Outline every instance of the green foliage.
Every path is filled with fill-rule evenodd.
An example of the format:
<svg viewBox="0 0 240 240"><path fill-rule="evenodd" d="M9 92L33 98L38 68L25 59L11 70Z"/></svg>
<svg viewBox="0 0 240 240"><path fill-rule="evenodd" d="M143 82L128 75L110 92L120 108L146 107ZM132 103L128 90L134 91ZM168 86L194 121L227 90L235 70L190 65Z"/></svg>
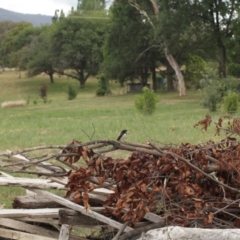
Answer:
<svg viewBox="0 0 240 240"><path fill-rule="evenodd" d="M194 84L198 84L199 80L203 77L203 75L206 71L207 67L207 63L200 57L196 55L192 55L190 54L187 61L186 60L185 66L186 64L186 69L184 73L184 76L186 80Z"/></svg>
<svg viewBox="0 0 240 240"><path fill-rule="evenodd" d="M105 8L105 4L106 6L105 0L90 0L92 1L86 0L78 0L77 9L78 10L85 10L92 11L90 10L95 11L104 10Z"/></svg>
<svg viewBox="0 0 240 240"><path fill-rule="evenodd" d="M40 34L34 38L33 37L31 44L27 47L29 48L24 48L27 53L28 58L27 62L28 62L27 68L28 72L27 73L29 77L35 76L42 73L43 72L47 73L49 76L54 74L55 70L54 69L54 65L57 65L57 59L56 54L53 50L52 36L54 32L55 28L55 24L53 24L49 26L42 26L40 29ZM50 78L50 81L53 82L53 79Z"/></svg>
<svg viewBox="0 0 240 240"><path fill-rule="evenodd" d="M220 107L222 98L225 94L226 89L222 80L219 79L213 69L208 69L208 71L204 76L204 78L200 80L200 84L202 88L202 103L203 107L208 108L211 112L218 111L216 110Z"/></svg>
<svg viewBox="0 0 240 240"><path fill-rule="evenodd" d="M238 94L235 92L231 92L223 98L223 102L224 110L229 113L236 112L238 110L239 104L238 102L239 98Z"/></svg>
<svg viewBox="0 0 240 240"><path fill-rule="evenodd" d="M111 93L110 86L109 88L109 83L105 76L101 75L99 80L98 87L96 93L97 96L105 96Z"/></svg>
<svg viewBox="0 0 240 240"><path fill-rule="evenodd" d="M38 98L36 98L33 100L33 104L36 105L37 105L38 101Z"/></svg>
<svg viewBox="0 0 240 240"><path fill-rule="evenodd" d="M102 12L95 16L95 12L91 13L87 13L79 11L73 11L67 18L63 18L62 20L55 23L56 29L53 34L52 41L53 47L54 45L53 51L57 54L58 68L62 70L67 69L71 69L71 71L68 71L65 75L79 81L81 89L85 87L85 83L90 75L95 75L98 73L100 64L103 60L102 51L102 47L106 31L106 27L109 21L104 20L98 20L102 18L107 18L106 13ZM99 18L97 21L96 18Z"/></svg>
<svg viewBox="0 0 240 240"><path fill-rule="evenodd" d="M223 99L229 92L233 92L240 93L240 83L238 79L234 78L230 78L221 79L217 77L216 72L212 69L209 68L206 72L203 77L204 78L200 80L200 85L202 89L202 105L207 108L211 111L217 111L217 110L220 106Z"/></svg>
<svg viewBox="0 0 240 240"><path fill-rule="evenodd" d="M230 63L228 66L228 73L233 76L239 78L240 78L240 64L238 63Z"/></svg>
<svg viewBox="0 0 240 240"><path fill-rule="evenodd" d="M4 59L5 63L9 66L15 67L19 67L20 62L21 58L21 50L22 48L30 43L32 39L32 36L37 33L38 29L34 28L31 23L23 22L19 22L12 28L8 31L2 42L1 49Z"/></svg>
<svg viewBox="0 0 240 240"><path fill-rule="evenodd" d="M147 87L145 87L141 90L144 92L140 95L136 96L135 102L135 106L137 109L139 111L144 114L149 115L150 115L155 112L157 101L158 103L158 96L151 90Z"/></svg>
<svg viewBox="0 0 240 240"><path fill-rule="evenodd" d="M117 79L122 86L125 80L133 80L137 78L141 79L143 85L147 84L148 72L148 68L155 68L156 62L161 55L157 48L151 47L159 42L154 39L154 30L147 21L143 21L143 16L139 11L130 5L128 0L124 0L122 1L116 1L110 9L110 24L104 47L104 61L102 65L102 70L107 77L113 79ZM152 9L150 1L147 1L145 7ZM146 53L143 51L147 49Z"/></svg>
<svg viewBox="0 0 240 240"><path fill-rule="evenodd" d="M68 99L71 100L75 99L77 96L78 92L76 88L76 86L75 88L72 84L68 84L67 91L68 95Z"/></svg>
<svg viewBox="0 0 240 240"><path fill-rule="evenodd" d="M212 112L217 111L217 110L220 106L221 102L221 96L217 87L213 85L210 86L203 89L203 98L202 102L203 106L207 108Z"/></svg>

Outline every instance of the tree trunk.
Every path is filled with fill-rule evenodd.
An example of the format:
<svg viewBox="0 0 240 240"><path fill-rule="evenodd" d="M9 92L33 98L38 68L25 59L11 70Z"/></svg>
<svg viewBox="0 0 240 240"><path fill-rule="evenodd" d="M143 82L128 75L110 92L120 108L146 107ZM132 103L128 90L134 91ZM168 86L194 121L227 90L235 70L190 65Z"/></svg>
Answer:
<svg viewBox="0 0 240 240"><path fill-rule="evenodd" d="M82 90L85 86L85 83L84 72L85 71L81 70L79 75L80 75L79 81L80 83L80 88L82 88Z"/></svg>
<svg viewBox="0 0 240 240"><path fill-rule="evenodd" d="M157 85L156 74L155 67L154 67L150 70L152 70L152 88L155 93L157 90Z"/></svg>
<svg viewBox="0 0 240 240"><path fill-rule="evenodd" d="M50 80L51 81L49 82L54 83L53 73L51 73L49 74Z"/></svg>
<svg viewBox="0 0 240 240"><path fill-rule="evenodd" d="M174 70L176 75L177 81L178 79L178 84L179 96L183 96L186 95L186 89L184 79L179 67L179 66L175 59L170 53L168 47L165 46L164 51L167 59L169 63Z"/></svg>
<svg viewBox="0 0 240 240"><path fill-rule="evenodd" d="M173 76L173 71L170 64L168 62L167 64L167 71L166 69L167 75L167 91L174 91L173 77L172 74Z"/></svg>
<svg viewBox="0 0 240 240"><path fill-rule="evenodd" d="M19 67L18 72L18 78L21 79L21 72Z"/></svg>
<svg viewBox="0 0 240 240"><path fill-rule="evenodd" d="M160 37L160 41L164 47L164 50L163 48L166 57L169 63L174 70L178 81L179 92L179 96L183 96L186 95L186 89L184 79L179 67L179 66L175 59L170 52L164 41L164 38ZM151 20L146 12L141 10L138 5L134 3L129 3L134 7L142 14L146 16L148 21L155 30L155 26L154 24ZM157 1L155 0L150 0L151 4L152 2L153 9L158 20L159 9L158 8Z"/></svg>
<svg viewBox="0 0 240 240"><path fill-rule="evenodd" d="M221 78L226 78L226 49L224 45L223 44L219 44L219 47L218 45L220 59L219 60L219 67L218 71L220 79Z"/></svg>
<svg viewBox="0 0 240 240"><path fill-rule="evenodd" d="M147 86L148 78L148 67L142 67L140 68L141 78L141 82L143 87Z"/></svg>

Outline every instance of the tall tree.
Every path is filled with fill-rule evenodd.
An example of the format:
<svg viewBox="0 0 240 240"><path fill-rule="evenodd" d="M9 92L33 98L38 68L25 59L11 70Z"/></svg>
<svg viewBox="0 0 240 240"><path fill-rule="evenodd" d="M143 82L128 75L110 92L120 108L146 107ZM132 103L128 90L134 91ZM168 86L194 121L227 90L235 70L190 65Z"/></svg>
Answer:
<svg viewBox="0 0 240 240"><path fill-rule="evenodd" d="M168 6L168 1L164 0L163 2L155 0L144 1L140 0L141 1L135 0L129 0L130 5L139 11L139 13L143 15L144 16L146 21L148 21L151 25L155 32L157 32L157 28L158 24L164 24L160 21L161 19L161 13L159 10L160 7L161 11L169 11ZM167 36L163 33L165 32L161 32L161 33L158 37L158 41L165 54L166 58L171 66L174 70L178 81L179 95L181 96L186 95L186 91L185 82L178 63L174 57L170 49L167 40L168 42ZM150 3L151 3L152 7L151 9L145 7ZM161 9L165 7L166 6L167 7L163 10Z"/></svg>
<svg viewBox="0 0 240 240"><path fill-rule="evenodd" d="M104 38L105 31L105 27L107 23L105 20L96 19L88 14L81 13L77 12L73 12L67 17L58 22L56 26L57 28L53 36L54 51L58 54L58 68L63 70L66 69L72 69L69 71L65 71L64 74L79 81L81 89L85 86L85 83L89 76L97 73L99 68L100 63L102 60L102 50L101 50Z"/></svg>
<svg viewBox="0 0 240 240"><path fill-rule="evenodd" d="M186 65L192 57L192 55L201 56L206 57L208 52L208 54L213 53L215 54L214 49L211 44L211 48L207 46L209 46L209 36L208 31L202 21L195 17L195 11L191 5L189 0L177 0L179 1L171 0L158 0L155 12L159 9L159 12L157 16L156 15L157 19L151 18L151 20L155 26L155 35L161 47L165 52L167 47L171 54L179 66ZM173 85L172 70L174 70L175 74L180 70L174 68L170 62L174 59L169 59L169 55L165 53L166 60L162 62L167 66L168 89L171 90ZM188 81L188 77L184 81Z"/></svg>
<svg viewBox="0 0 240 240"><path fill-rule="evenodd" d="M32 37L35 33L38 30L33 27L31 23L23 22L18 22L15 27L8 31L7 34L2 43L2 51L5 63L13 67L20 67L19 65L21 56L20 55L21 51L20 50L26 45L31 42Z"/></svg>
<svg viewBox="0 0 240 240"><path fill-rule="evenodd" d="M228 56L229 57L228 60L229 60L228 65L228 73L233 76L239 78L240 78L240 14L238 18L238 19L235 20L233 26L234 34L231 39L230 38L227 42L227 48L229 53Z"/></svg>
<svg viewBox="0 0 240 240"><path fill-rule="evenodd" d="M156 79L155 72L156 62L159 57L160 53L154 49L145 50L154 43L154 37L152 29L149 27L149 23L144 21L143 17L139 14L137 10L128 5L128 0L115 1L111 9L111 21L104 49L105 51L103 69L105 73L109 77L118 79L121 84L128 79L132 80L139 77L143 86L146 86L150 72L152 72L153 80L153 87L156 91Z"/></svg>
<svg viewBox="0 0 240 240"><path fill-rule="evenodd" d="M3 64L3 58L2 47L2 43L8 32L10 30L14 27L15 27L16 23L15 23L11 21L1 21L0 24L0 65Z"/></svg>
<svg viewBox="0 0 240 240"><path fill-rule="evenodd" d="M233 36L233 21L237 18L240 8L240 1L238 0L195 0L193 4L192 4L196 10L196 14L205 24L206 27L207 25L210 33L211 33L212 37L215 41L218 51L219 67L218 71L220 77L226 77L226 67L227 57L226 40Z"/></svg>
<svg viewBox="0 0 240 240"><path fill-rule="evenodd" d="M27 68L28 72L28 76L35 76L43 72L45 72L48 76L49 74L50 82L54 83L53 73L57 72L56 65L57 58L55 56L57 55L55 54L53 45L52 38L55 28L55 24L53 24L51 25L42 26L40 34L36 37L32 39L31 43L27 46L23 48L23 56L27 56L27 61L28 63Z"/></svg>

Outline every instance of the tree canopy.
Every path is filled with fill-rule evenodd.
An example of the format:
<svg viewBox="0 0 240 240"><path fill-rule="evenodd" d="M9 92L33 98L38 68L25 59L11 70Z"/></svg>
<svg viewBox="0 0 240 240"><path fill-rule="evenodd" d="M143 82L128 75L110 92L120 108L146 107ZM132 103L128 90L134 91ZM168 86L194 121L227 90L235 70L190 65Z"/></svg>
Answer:
<svg viewBox="0 0 240 240"><path fill-rule="evenodd" d="M139 80L144 87L152 76L152 89L157 90L156 70L161 66L166 66L166 71L161 71L162 76L167 77L167 89L172 91L174 78L178 81L178 87L181 95L185 95L185 81L197 82L201 77L201 72L209 61L218 63L218 71L219 77L226 78L228 73L239 78L240 74L238 70L240 65L239 54L239 40L240 36L239 23L240 2L236 0L196 0L192 1L186 0L114 0L110 8L106 9L106 0L78 0L76 5L69 14L65 15L62 9L56 10L52 20L52 24L35 27L26 22L15 23L7 22L0 22L0 60L2 65L28 70L28 76L34 76L43 72L49 75L51 82L55 82L52 75L56 72L65 75L79 81L80 87L84 87L89 76L103 73L109 79L116 79L123 85L126 80L132 81ZM183 65L187 71L181 70Z"/></svg>

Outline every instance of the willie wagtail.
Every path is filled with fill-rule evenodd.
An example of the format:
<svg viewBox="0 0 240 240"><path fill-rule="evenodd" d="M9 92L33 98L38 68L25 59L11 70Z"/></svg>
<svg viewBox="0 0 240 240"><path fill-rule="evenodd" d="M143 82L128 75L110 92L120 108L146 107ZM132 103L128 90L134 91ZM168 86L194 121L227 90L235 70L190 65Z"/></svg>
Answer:
<svg viewBox="0 0 240 240"><path fill-rule="evenodd" d="M121 141L125 136L126 138L127 133L127 130L122 130L120 134L117 139L117 141Z"/></svg>

